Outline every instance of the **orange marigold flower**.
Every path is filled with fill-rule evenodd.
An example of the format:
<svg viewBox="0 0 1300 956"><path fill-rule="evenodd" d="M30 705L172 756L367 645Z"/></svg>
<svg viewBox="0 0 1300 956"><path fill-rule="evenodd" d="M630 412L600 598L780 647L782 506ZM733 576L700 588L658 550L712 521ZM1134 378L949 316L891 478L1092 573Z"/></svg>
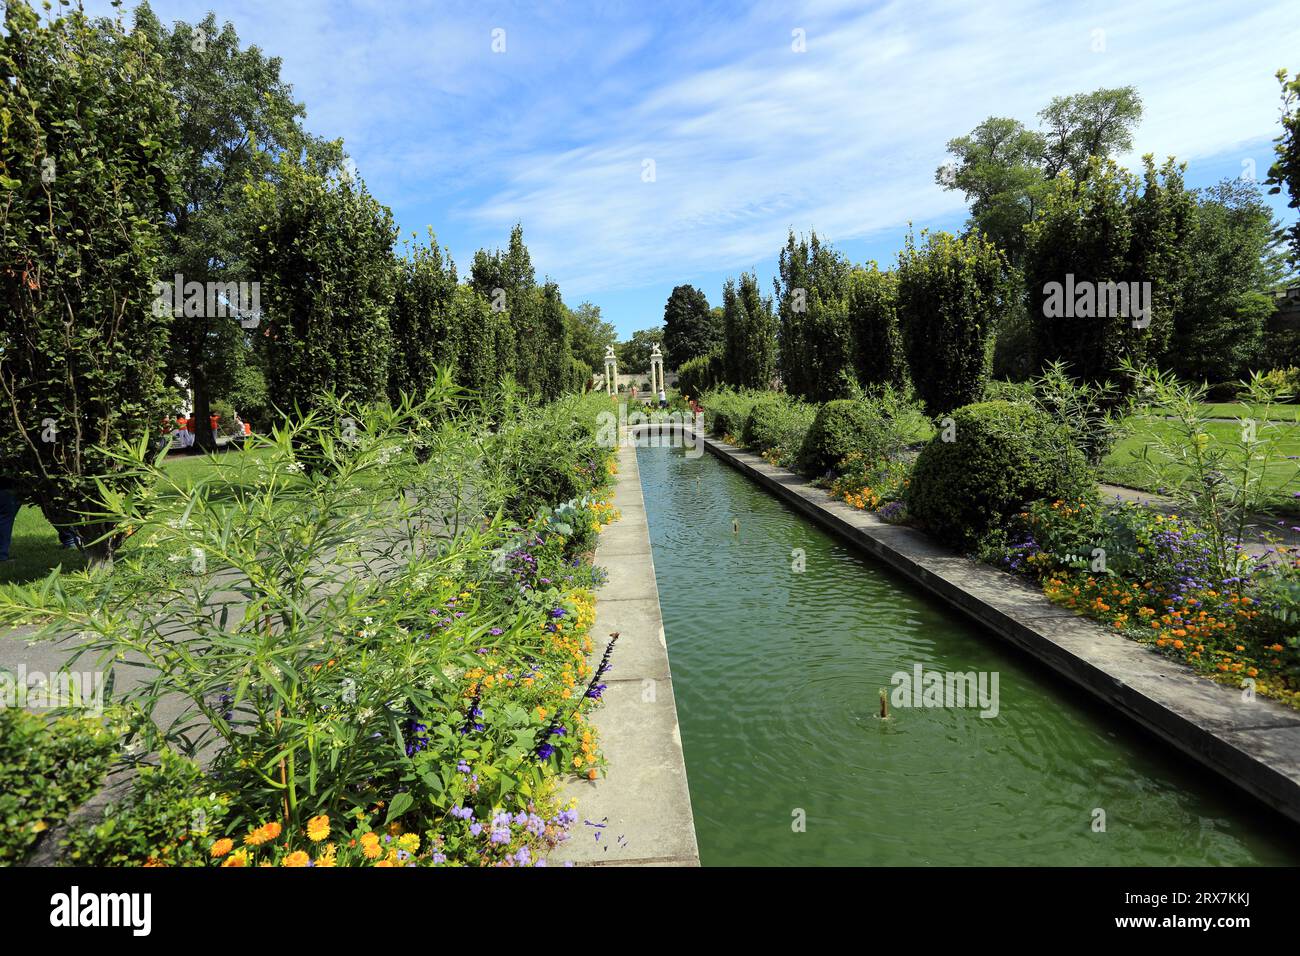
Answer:
<svg viewBox="0 0 1300 956"><path fill-rule="evenodd" d="M222 838L213 843L210 850L210 854L212 858L221 858L228 854L234 848L233 840L229 838Z"/></svg>
<svg viewBox="0 0 1300 956"><path fill-rule="evenodd" d="M281 865L284 867L307 867L310 863L310 856L305 852L300 850L292 853L285 857Z"/></svg>

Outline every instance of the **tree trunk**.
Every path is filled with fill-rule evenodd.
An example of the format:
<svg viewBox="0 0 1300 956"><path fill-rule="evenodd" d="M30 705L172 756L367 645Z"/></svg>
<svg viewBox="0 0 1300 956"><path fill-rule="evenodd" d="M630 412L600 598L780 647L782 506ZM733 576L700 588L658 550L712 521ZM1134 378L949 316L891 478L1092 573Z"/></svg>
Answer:
<svg viewBox="0 0 1300 956"><path fill-rule="evenodd" d="M211 408L211 400L206 378L202 369L196 365L191 372L191 384L193 395L193 409L192 414L195 421L195 441L192 451L197 454L215 451L216 445L210 424Z"/></svg>
<svg viewBox="0 0 1300 956"><path fill-rule="evenodd" d="M87 570L107 572L112 570L115 553L122 537L118 534L112 534L97 540L109 527L91 525L83 529L84 550L87 557Z"/></svg>

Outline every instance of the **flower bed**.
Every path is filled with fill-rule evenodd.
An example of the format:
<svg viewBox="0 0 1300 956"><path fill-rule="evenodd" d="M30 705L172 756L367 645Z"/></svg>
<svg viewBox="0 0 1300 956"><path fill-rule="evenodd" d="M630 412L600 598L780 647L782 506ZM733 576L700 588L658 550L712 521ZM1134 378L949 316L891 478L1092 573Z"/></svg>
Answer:
<svg viewBox="0 0 1300 956"><path fill-rule="evenodd" d="M1219 572L1206 534L1178 515L1165 515L1133 503L1103 505L1094 501L1032 503L1017 518L1012 531L1013 543L992 558L1000 567L1035 578L1052 601L1106 624L1213 679L1238 685L1249 678L1254 691L1300 707L1300 653L1286 625L1286 609L1275 593L1278 575L1291 575L1296 562L1289 558L1281 564L1256 560L1238 548L1236 566L1226 577Z"/></svg>
<svg viewBox="0 0 1300 956"><path fill-rule="evenodd" d="M539 408L521 404L499 409L490 423L449 396L434 408L356 409L332 418L349 428L310 420L264 439L253 478L241 475L240 493L224 497L210 486L154 493L166 476L143 458L132 463L146 477L140 497L109 502L119 523L142 531L156 553L137 561L129 551L110 576L86 577L66 587L17 589L0 598L2 621L43 620L50 635L77 626L104 667L130 652L149 660L157 676L112 704L127 730L125 758L149 756L131 791L95 825L75 828L64 841L68 861L85 865L343 866L536 865L565 837L576 815L558 802L559 785L572 774L595 779L605 766L588 716L601 698L610 653L593 663L595 592L604 575L590 560L599 530L618 516L610 501L614 454L596 443L596 414L605 403L576 397ZM149 716L163 694L187 700L182 720L163 727ZM203 555L195 561L160 579L158 555ZM560 489L576 497L537 507L539 488ZM216 754L202 771L188 757L207 744ZM181 627L192 636L181 644L171 637Z"/></svg>

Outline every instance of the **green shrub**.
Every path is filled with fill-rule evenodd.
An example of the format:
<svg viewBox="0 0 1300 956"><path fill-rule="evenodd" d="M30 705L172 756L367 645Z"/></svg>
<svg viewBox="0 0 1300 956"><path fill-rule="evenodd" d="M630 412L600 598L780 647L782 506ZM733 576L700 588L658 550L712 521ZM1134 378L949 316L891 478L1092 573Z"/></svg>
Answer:
<svg viewBox="0 0 1300 956"><path fill-rule="evenodd" d="M208 847L217 834L221 833L231 800L220 794L195 763L165 749L160 752L160 765L142 765L129 793L121 800L108 804L102 819L94 824L71 828L64 845L66 861L76 866L132 866L150 860L163 866L200 865L210 862Z"/></svg>
<svg viewBox="0 0 1300 956"><path fill-rule="evenodd" d="M767 393L754 391L738 391L728 388L708 392L701 400L711 431L720 436L731 436L739 440L753 406Z"/></svg>
<svg viewBox="0 0 1300 956"><path fill-rule="evenodd" d="M96 719L64 717L52 721L13 707L0 706L0 865L20 864L42 832L63 821L67 815L96 792L115 756L119 732Z"/></svg>
<svg viewBox="0 0 1300 956"><path fill-rule="evenodd" d="M755 402L743 427L742 440L746 446L762 453L774 453L778 459L792 458L797 454L810 427L816 416L817 406L795 400L783 395L773 395Z"/></svg>
<svg viewBox="0 0 1300 956"><path fill-rule="evenodd" d="M1003 254L993 244L979 236L957 238L942 232L929 235L924 245L918 249L909 235L898 265L897 311L913 385L928 414L937 415L980 399L991 370L994 333L1015 292Z"/></svg>
<svg viewBox="0 0 1300 956"><path fill-rule="evenodd" d="M723 379L723 355L719 350L706 355L693 358L681 364L678 368L677 389L681 394L698 398L721 384Z"/></svg>
<svg viewBox="0 0 1300 956"><path fill-rule="evenodd" d="M979 403L958 409L942 422L940 433L926 445L918 458L907 497L908 511L943 542L965 549L973 549L1001 533L1009 519L1028 502L1042 498L1074 499L1095 496L1095 475L1070 440L1069 431L1042 412L1027 405L1000 401Z"/></svg>
<svg viewBox="0 0 1300 956"><path fill-rule="evenodd" d="M805 437L797 459L798 469L809 476L820 477L837 469L841 461L851 452L858 452L870 462L894 457L904 449L915 428L915 408L902 401L892 389L886 388L880 395L851 399L836 400L821 406Z"/></svg>
<svg viewBox="0 0 1300 956"><path fill-rule="evenodd" d="M1271 369L1260 376L1260 384L1276 394L1279 401L1292 403L1300 401L1300 369L1294 367ZM1221 398L1217 400L1227 401L1233 398L1246 398L1250 396L1250 388L1237 384L1234 388L1234 394L1226 399ZM1213 396L1210 396L1211 400L1216 400Z"/></svg>
<svg viewBox="0 0 1300 956"><path fill-rule="evenodd" d="M1032 404L1034 400L1034 389L1031 383L1001 379L993 379L986 384L982 400L986 402L997 401L1003 401Z"/></svg>

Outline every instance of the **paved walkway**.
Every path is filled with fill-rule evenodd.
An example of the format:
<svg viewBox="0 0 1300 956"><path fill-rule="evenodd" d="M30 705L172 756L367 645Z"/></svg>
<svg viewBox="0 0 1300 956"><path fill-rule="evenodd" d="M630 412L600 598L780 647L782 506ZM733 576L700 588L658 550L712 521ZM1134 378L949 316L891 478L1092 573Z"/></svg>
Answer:
<svg viewBox="0 0 1300 956"><path fill-rule="evenodd" d="M1276 543L1292 547L1300 546L1300 531L1296 531L1297 521L1257 514L1249 525L1243 542L1246 552L1257 556L1270 552ZM1165 514L1187 513L1186 509L1170 498L1149 492L1123 486L1102 483L1098 486L1103 499L1137 502Z"/></svg>
<svg viewBox="0 0 1300 956"><path fill-rule="evenodd" d="M601 745L609 764L607 777L595 781L573 780L564 788L564 797L577 797L579 820L572 829L572 838L549 857L553 862L572 861L581 865L628 865L697 866L699 859L668 658L635 447L619 448L619 467L614 500L622 518L602 531L594 562L608 571L608 581L597 593L597 616L592 633L596 659L604 652L611 632L618 632L602 706L595 710L591 722L599 730Z"/></svg>

